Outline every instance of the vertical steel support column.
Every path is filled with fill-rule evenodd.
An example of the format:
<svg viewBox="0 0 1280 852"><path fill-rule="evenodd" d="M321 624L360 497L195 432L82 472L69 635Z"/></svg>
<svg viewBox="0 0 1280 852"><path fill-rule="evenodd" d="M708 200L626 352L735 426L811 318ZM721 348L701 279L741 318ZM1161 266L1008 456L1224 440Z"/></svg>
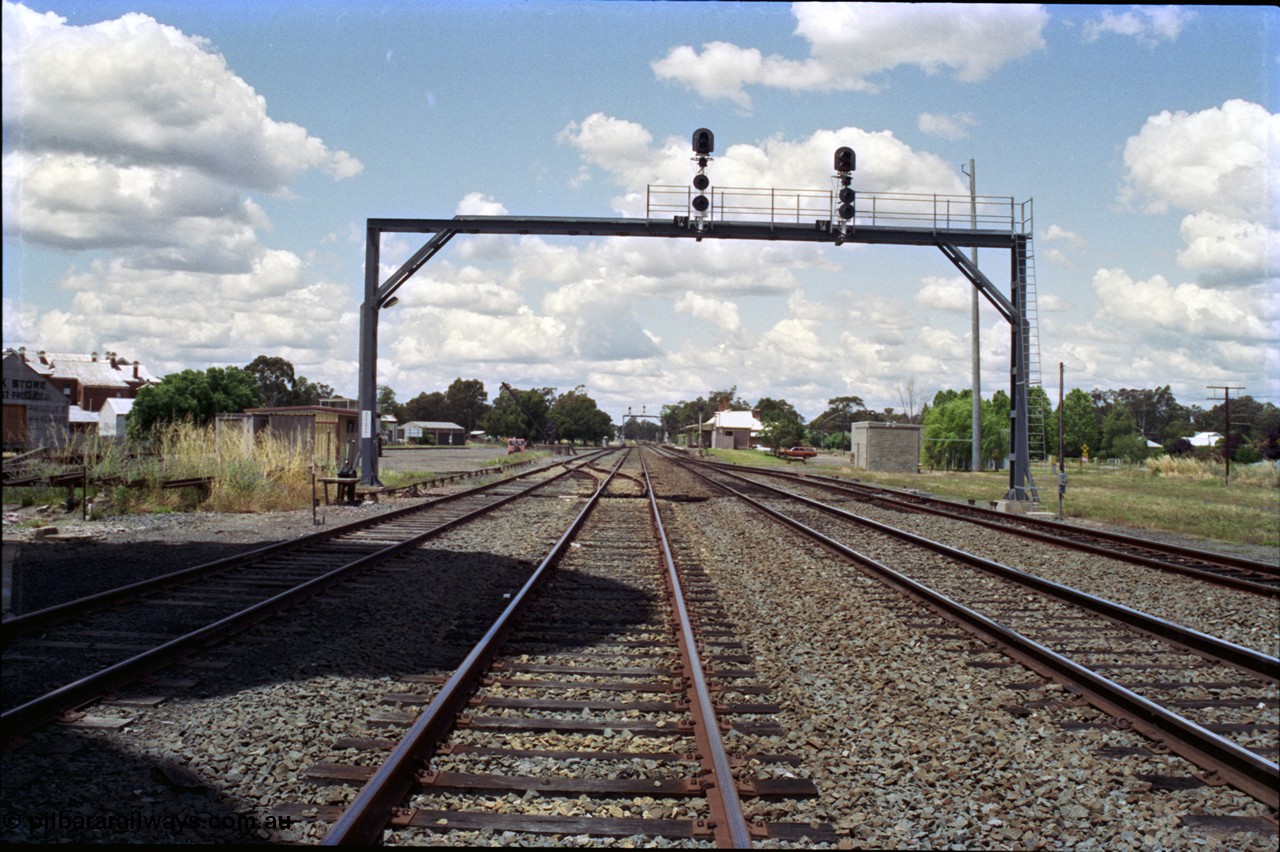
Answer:
<svg viewBox="0 0 1280 852"><path fill-rule="evenodd" d="M1037 500L1034 486L1030 478L1028 407L1028 370L1029 366L1028 347L1029 328L1026 316L1026 290L1027 240L1026 236L1016 236L1011 256L1011 281L1010 294L1013 310L1011 320L1010 414L1009 487L1005 500Z"/></svg>
<svg viewBox="0 0 1280 852"><path fill-rule="evenodd" d="M367 486L381 485L378 475L378 431L377 392L377 329L380 307L378 297L380 262L380 228L368 226L366 232L365 295L360 311L359 387L360 428L360 463L361 483Z"/></svg>

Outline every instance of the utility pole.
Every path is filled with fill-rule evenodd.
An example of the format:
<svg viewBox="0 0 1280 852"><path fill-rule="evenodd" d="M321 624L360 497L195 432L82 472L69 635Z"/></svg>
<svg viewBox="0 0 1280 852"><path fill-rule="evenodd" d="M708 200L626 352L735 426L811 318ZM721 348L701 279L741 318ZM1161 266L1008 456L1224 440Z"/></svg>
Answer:
<svg viewBox="0 0 1280 852"><path fill-rule="evenodd" d="M1230 390L1245 390L1245 387L1228 386L1206 386L1212 390L1223 390L1223 395L1225 420L1223 444L1223 455L1225 467L1225 484L1230 485L1230 438L1231 434L1230 407ZM1211 400L1217 401L1218 397L1212 397Z"/></svg>
<svg viewBox="0 0 1280 852"><path fill-rule="evenodd" d="M981 436L981 402L979 293L977 287L971 287L971 344L972 374L971 385L972 389L971 426L972 443L971 454L971 466L973 471L978 472L982 471ZM975 163L971 158L968 168L971 202L971 225L976 231L977 225ZM971 259L975 269L978 265L978 250L976 246L971 249ZM961 169L964 174L963 164Z"/></svg>
<svg viewBox="0 0 1280 852"><path fill-rule="evenodd" d="M1064 430L1063 407L1064 365L1060 361L1059 368L1059 395L1058 418L1058 465L1059 469L1058 478L1058 520L1064 520L1063 502L1067 481L1064 462Z"/></svg>

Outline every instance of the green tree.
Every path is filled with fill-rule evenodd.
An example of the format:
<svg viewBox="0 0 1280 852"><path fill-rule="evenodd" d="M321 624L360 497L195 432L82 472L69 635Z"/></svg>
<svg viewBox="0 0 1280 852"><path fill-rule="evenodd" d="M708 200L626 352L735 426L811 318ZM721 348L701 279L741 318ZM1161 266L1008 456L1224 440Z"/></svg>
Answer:
<svg viewBox="0 0 1280 852"><path fill-rule="evenodd" d="M981 429L981 453L984 469L989 466L998 469L1003 469L1010 450L1010 398L1004 390L995 391L991 400L984 400L980 407ZM970 421L972 421L972 412L970 407Z"/></svg>
<svg viewBox="0 0 1280 852"><path fill-rule="evenodd" d="M1114 437L1107 446L1107 458L1118 458L1130 462L1139 462L1147 458L1150 452L1146 444L1146 439L1136 431Z"/></svg>
<svg viewBox="0 0 1280 852"><path fill-rule="evenodd" d="M954 470L972 470L972 391L967 389L962 391L948 390L937 392L932 405L926 407L922 413L922 460L933 467ZM984 466L1003 467L1009 453L1010 405L1008 394L998 390L990 400L982 400L980 407L982 439L980 457Z"/></svg>
<svg viewBox="0 0 1280 852"><path fill-rule="evenodd" d="M422 392L404 404L403 413L407 421L431 421L440 422L449 420L445 395L437 390L433 392Z"/></svg>
<svg viewBox="0 0 1280 852"><path fill-rule="evenodd" d="M481 418L489 408L487 392L482 381L477 379L463 380L459 376L450 385L444 395L444 407L447 414L447 419L460 425L469 433L475 430Z"/></svg>
<svg viewBox="0 0 1280 852"><path fill-rule="evenodd" d="M802 444L805 440L805 431L803 419L791 404L783 400L776 400L769 398L761 398L755 409L763 426L759 439L775 453L781 448Z"/></svg>
<svg viewBox="0 0 1280 852"><path fill-rule="evenodd" d="M829 449L849 449L851 445L850 429L852 423L864 419L868 412L863 401L859 396L847 395L829 399L827 409L809 422L809 429L815 443Z"/></svg>
<svg viewBox="0 0 1280 852"><path fill-rule="evenodd" d="M1084 446L1090 448L1090 454L1096 457L1098 453L1098 442L1093 400L1089 394L1078 388L1074 388L1065 396L1063 406L1064 457L1077 458L1081 456Z"/></svg>
<svg viewBox="0 0 1280 852"><path fill-rule="evenodd" d="M667 404L662 406L659 413L661 425L668 436L686 435L694 446L697 442L696 432L690 432L689 428L706 421L715 412L715 407L702 395L693 400L683 400L675 404Z"/></svg>
<svg viewBox="0 0 1280 852"><path fill-rule="evenodd" d="M1137 428L1134 416L1128 407L1122 404L1113 404L1104 418L1099 432L1099 458L1125 458L1124 453L1132 453L1132 443L1124 440L1131 436L1137 435ZM1145 439L1140 443L1145 449Z"/></svg>
<svg viewBox="0 0 1280 852"><path fill-rule="evenodd" d="M767 417L772 418L779 417L783 419L795 421L803 425L804 419L789 402L765 397L760 399L754 408L758 418L763 423Z"/></svg>
<svg viewBox="0 0 1280 852"><path fill-rule="evenodd" d="M922 415L922 454L924 462L932 467L953 470L970 469L972 458L972 393L969 389L962 392L947 390L937 392L931 406Z"/></svg>
<svg viewBox="0 0 1280 852"><path fill-rule="evenodd" d="M322 400L335 396L334 389L327 384L312 382L304 376L298 376L292 363L279 356L260 355L243 369L254 378L264 405L269 407L286 406L317 405Z"/></svg>
<svg viewBox="0 0 1280 852"><path fill-rule="evenodd" d="M403 422L407 419L402 417L404 407L396 401L396 395L394 389L387 385L379 385L377 391L377 409L383 415L390 415L396 418L397 422Z"/></svg>
<svg viewBox="0 0 1280 852"><path fill-rule="evenodd" d="M597 444L604 439L612 436L613 430L611 419L607 413L599 409L596 402L587 394L585 386L580 385L574 390L559 396L551 408L550 415L556 424L558 438L572 442L581 441L587 444Z"/></svg>
<svg viewBox="0 0 1280 852"><path fill-rule="evenodd" d="M304 376L299 376L294 385L291 395L290 405L318 405L322 400L331 398L335 396L335 390L325 383L313 383Z"/></svg>
<svg viewBox="0 0 1280 852"><path fill-rule="evenodd" d="M549 415L555 396L555 388L537 388L524 391L512 388L510 393L500 393L496 398L493 405L482 417L481 426L489 435L505 437L520 437L533 441L543 440L547 423L552 422Z"/></svg>
<svg viewBox="0 0 1280 852"><path fill-rule="evenodd" d="M255 380L263 406L271 407L291 405L296 379L294 366L284 358L277 356L259 355L243 369Z"/></svg>
<svg viewBox="0 0 1280 852"><path fill-rule="evenodd" d="M143 386L135 400L128 423L129 435L143 438L158 427L174 422L188 420L198 425L210 424L218 413L237 413L263 404L257 380L253 375L237 367L230 366L225 368L211 367L204 371L187 370L165 376L157 385Z"/></svg>

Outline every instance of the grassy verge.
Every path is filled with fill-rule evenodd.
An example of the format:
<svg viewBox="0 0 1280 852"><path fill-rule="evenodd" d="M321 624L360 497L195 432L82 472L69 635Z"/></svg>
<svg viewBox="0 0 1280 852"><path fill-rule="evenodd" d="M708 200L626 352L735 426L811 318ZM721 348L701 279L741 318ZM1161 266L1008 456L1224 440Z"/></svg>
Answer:
<svg viewBox="0 0 1280 852"><path fill-rule="evenodd" d="M1225 484L1223 465L1161 459L1143 465L1113 468L1103 465L1067 464L1068 486L1064 501L1064 516L1144 530L1173 532L1229 543L1280 548L1280 475L1273 466L1233 467L1231 485ZM973 500L979 505L1002 498L1008 486L1008 472L929 472L906 474L854 470L852 466L810 465L810 470L898 488L914 489L953 499ZM1041 465L1033 469L1043 511L1057 511L1056 471ZM756 451L716 451L713 455L724 461L762 466L786 465L783 461Z"/></svg>
<svg viewBox="0 0 1280 852"><path fill-rule="evenodd" d="M263 433L249 447L239 440L218 439L214 428L175 423L156 436L145 453L136 444L92 437L76 448L59 448L58 461L32 471L42 477L68 470L68 465L83 464L88 468L89 496L94 502L94 515L188 511L196 508L222 512L257 512L287 510L310 506L312 490L310 449L295 442ZM24 504L65 501L65 489L33 489L19 499ZM213 481L207 491L194 487L166 489L160 487L166 481L209 477ZM85 497L77 487L75 497Z"/></svg>

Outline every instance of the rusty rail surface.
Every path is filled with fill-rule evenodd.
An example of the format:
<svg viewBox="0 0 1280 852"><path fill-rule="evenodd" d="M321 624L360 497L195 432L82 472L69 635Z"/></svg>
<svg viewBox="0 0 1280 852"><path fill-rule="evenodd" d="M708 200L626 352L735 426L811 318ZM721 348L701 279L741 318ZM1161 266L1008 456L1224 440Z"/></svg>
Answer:
<svg viewBox="0 0 1280 852"><path fill-rule="evenodd" d="M483 505L467 513L358 558L243 609L52 690L0 713L0 739L6 744L64 713L242 630L414 547L434 536L495 509L572 473L572 468L563 463L565 469L550 478ZM525 474L427 503L388 513L350 525L182 571L5 621L6 639L49 627L46 616L65 622L92 609L115 606L140 594L224 571L249 559L255 561L264 555L299 549L299 542L327 541L342 533L361 530L456 499L522 478Z"/></svg>
<svg viewBox="0 0 1280 852"><path fill-rule="evenodd" d="M1261 756L1021 634L724 483L690 469L696 476L871 572L873 576L940 612L984 641L996 644L1009 656L1046 677L1066 685L1103 712L1128 722L1139 732L1205 770L1211 782L1228 783L1272 808L1280 808L1280 766ZM993 570L1045 593L1067 598L1074 604L1136 627L1175 646L1193 648L1197 654L1214 658L1275 683L1280 660L1085 594L994 563L964 553L962 561ZM896 530L894 534L954 558L961 558L953 548ZM822 504L733 474L726 474L748 484L817 508ZM848 515L840 510L822 506L824 511ZM875 523L851 515L857 522L869 525Z"/></svg>
<svg viewBox="0 0 1280 852"><path fill-rule="evenodd" d="M750 474L781 479L873 501L894 509L932 514L982 526L1037 541L1078 550L1188 576L1234 589L1280 598L1280 566L1225 554L1167 544L1108 531L1088 529L1056 521L1005 513L829 476L751 468ZM709 468L743 470L743 466L704 461L697 461Z"/></svg>
<svg viewBox="0 0 1280 852"><path fill-rule="evenodd" d="M658 508L656 495L642 454L641 461L651 519L660 545L668 592L668 601L677 619L679 630L679 643L683 676L690 685L690 709L694 723L694 733L702 760L704 788L711 808L711 824L718 847L727 848L745 848L751 845L751 830L743 811L729 759L720 731L713 702L707 682L676 566Z"/></svg>
<svg viewBox="0 0 1280 852"><path fill-rule="evenodd" d="M0 624L0 646L6 646L16 637L44 630L97 610L116 606L145 594L201 579L256 561L298 550L361 530L372 528L452 502L472 497L544 471L552 467L570 464L574 459L523 472L516 475L398 509L230 556L115 588L31 612L5 618Z"/></svg>
<svg viewBox="0 0 1280 852"><path fill-rule="evenodd" d="M364 785L324 838L323 845L371 845L378 842L398 807L413 786L417 771L441 744L513 628L516 618L527 608L529 601L546 580L597 503L609 481L607 476L557 542L492 626L471 651L375 773Z"/></svg>
<svg viewBox="0 0 1280 852"><path fill-rule="evenodd" d="M444 682L434 696L394 695L387 698L427 705L379 768L367 775L361 765L321 764L308 773L315 783L364 781L355 799L340 814L320 817L334 821L324 845L368 844L381 841L387 828L451 831L495 830L548 835L628 836L641 835L687 839L710 838L721 848L749 848L756 837L797 840L816 835L834 841L831 826L748 821L739 795L778 797L817 795L808 780L735 778L681 578L642 454L640 477L622 472L626 457L604 475L591 499L499 617L451 675L430 682ZM612 515L648 524L647 548L655 546L668 617L658 616L665 629L641 620L639 634L669 632L670 639L638 642L677 649L678 663L645 668L609 667L607 674L571 655L561 662L501 662L509 642L522 636L536 645L543 637L577 629L591 635L591 622L545 625L534 622L535 602L552 602L552 578L571 547L607 550L612 520L591 528L610 487L621 482L643 489L646 515ZM548 744L518 753L549 760L624 760L628 757L696 762L695 778L600 777L530 771L532 775L480 774L433 768L432 758L461 754L499 754L508 750L467 740L460 744L446 743L455 730L565 732L615 726L638 732L653 722L580 717L579 709L688 713L689 719L665 730L695 740L693 755L600 751L598 746L579 752ZM429 793L439 787L461 790L534 791L544 796L644 796L706 799L707 819L643 818L583 813L574 816L482 810L452 804L437 810L411 799L414 791ZM651 701L565 701L477 696L483 684L527 688L681 693L684 699L676 704ZM537 708L565 714L532 718L476 717L469 710L478 706ZM680 685L623 683L627 675L653 675L661 671L663 677L679 677ZM624 519L620 541L630 563L644 564ZM760 713L777 711L769 704L730 704L727 713ZM523 671L537 673L533 679L500 676ZM785 759L784 755L758 755L759 760ZM544 680L558 675L571 681ZM738 671L719 676L743 677Z"/></svg>

